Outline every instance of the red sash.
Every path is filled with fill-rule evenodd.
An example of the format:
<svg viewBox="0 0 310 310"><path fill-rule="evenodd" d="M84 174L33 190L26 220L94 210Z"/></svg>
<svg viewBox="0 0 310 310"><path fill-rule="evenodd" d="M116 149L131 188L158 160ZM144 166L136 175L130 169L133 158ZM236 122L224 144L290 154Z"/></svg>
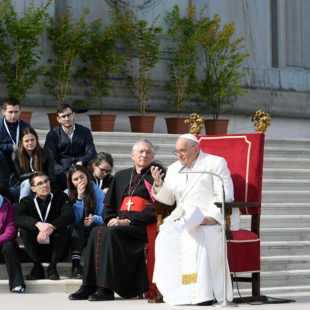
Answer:
<svg viewBox="0 0 310 310"><path fill-rule="evenodd" d="M148 245L147 266L147 270L150 290L144 294L146 298L155 298L157 295L156 285L152 282L155 260L155 243L157 227L157 223L154 223L146 225L148 241ZM150 201L137 196L131 197L125 197L122 202L121 206L120 211L128 211L128 205L130 198L133 203L130 207L130 211L142 211L147 208L143 203L149 203Z"/></svg>
<svg viewBox="0 0 310 310"><path fill-rule="evenodd" d="M142 211L147 208L146 207L144 204L145 203L149 203L150 201L146 199L144 199L138 196L135 196L131 197L126 197L123 199L120 211L128 211L128 204L130 199L133 204L130 207L130 211Z"/></svg>

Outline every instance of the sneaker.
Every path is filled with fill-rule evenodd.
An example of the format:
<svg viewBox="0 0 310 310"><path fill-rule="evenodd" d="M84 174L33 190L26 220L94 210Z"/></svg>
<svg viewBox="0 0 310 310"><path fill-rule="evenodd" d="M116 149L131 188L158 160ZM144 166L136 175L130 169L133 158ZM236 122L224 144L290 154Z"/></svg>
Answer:
<svg viewBox="0 0 310 310"><path fill-rule="evenodd" d="M12 293L24 293L25 292L25 288L21 286L15 286L17 287L13 287L11 290Z"/></svg>
<svg viewBox="0 0 310 310"><path fill-rule="evenodd" d="M71 271L71 278L74 279L82 279L83 277L83 267L79 264L75 266L72 266Z"/></svg>

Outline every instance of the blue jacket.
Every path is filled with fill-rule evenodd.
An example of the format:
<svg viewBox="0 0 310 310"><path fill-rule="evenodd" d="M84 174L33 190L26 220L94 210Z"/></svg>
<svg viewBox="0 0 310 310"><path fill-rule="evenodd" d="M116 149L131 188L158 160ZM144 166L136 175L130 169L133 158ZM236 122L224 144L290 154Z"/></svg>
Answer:
<svg viewBox="0 0 310 310"><path fill-rule="evenodd" d="M93 224L98 223L102 224L103 222L102 216L103 206L103 201L105 197L105 195L102 190L97 187L94 182L91 181L91 182L93 186L96 203L96 207L93 215L94 219L93 223L89 226L90 228ZM73 225L79 223L81 220L83 216L84 212L84 196L82 200L83 201L77 201L73 204L73 208L75 213L75 221ZM67 190L66 188L65 192L69 197L68 188Z"/></svg>
<svg viewBox="0 0 310 310"><path fill-rule="evenodd" d="M72 141L64 131L61 125L49 131L46 138L44 149L50 149L53 156L55 169L56 174L66 173L70 167L78 161L82 161L84 167L85 165L95 157L96 151L91 132L88 128L78 124L75 124L75 129L73 134Z"/></svg>
<svg viewBox="0 0 310 310"><path fill-rule="evenodd" d="M19 131L26 127L30 127L30 125L20 119L16 122L14 123L10 123L5 120L4 115L0 120L0 150L4 155L9 162L11 162L11 155L13 151L13 144L11 138L8 133L4 125L4 120L6 123L9 131L15 143L16 143L16 137L18 124L19 122Z"/></svg>

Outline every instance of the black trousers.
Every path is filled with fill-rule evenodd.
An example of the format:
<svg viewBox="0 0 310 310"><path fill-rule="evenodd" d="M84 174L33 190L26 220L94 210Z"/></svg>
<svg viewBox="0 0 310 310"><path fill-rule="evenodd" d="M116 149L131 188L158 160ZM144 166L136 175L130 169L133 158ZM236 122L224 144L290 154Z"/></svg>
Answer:
<svg viewBox="0 0 310 310"><path fill-rule="evenodd" d="M9 279L9 283L10 291L13 287L20 286L25 287L25 284L23 278L20 260L18 253L17 247L16 246L13 242L9 241L6 241L0 248L0 262L2 263L6 263L6 266Z"/></svg>
<svg viewBox="0 0 310 310"><path fill-rule="evenodd" d="M97 226L103 224L94 224L90 227L89 228L83 224L81 223L77 223L72 227L71 232L72 232L71 239L71 249L72 253L77 252L81 253L83 252L83 248L86 246L89 235L93 228Z"/></svg>
<svg viewBox="0 0 310 310"><path fill-rule="evenodd" d="M20 233L23 243L28 254L31 259L34 263L46 262L50 262L56 264L60 261L64 260L68 254L69 244L69 240L70 234L69 229L65 229L61 231L55 230L50 236L50 244L39 244L37 240L37 236L39 232L37 229L31 231L20 227Z"/></svg>

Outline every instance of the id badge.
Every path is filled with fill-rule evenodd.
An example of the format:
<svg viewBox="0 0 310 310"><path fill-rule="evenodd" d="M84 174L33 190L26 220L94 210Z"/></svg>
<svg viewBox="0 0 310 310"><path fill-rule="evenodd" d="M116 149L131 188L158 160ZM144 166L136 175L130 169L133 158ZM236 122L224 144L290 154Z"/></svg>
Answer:
<svg viewBox="0 0 310 310"><path fill-rule="evenodd" d="M48 237L46 237L45 241L42 241L38 243L40 244L49 244L50 242L50 238Z"/></svg>

